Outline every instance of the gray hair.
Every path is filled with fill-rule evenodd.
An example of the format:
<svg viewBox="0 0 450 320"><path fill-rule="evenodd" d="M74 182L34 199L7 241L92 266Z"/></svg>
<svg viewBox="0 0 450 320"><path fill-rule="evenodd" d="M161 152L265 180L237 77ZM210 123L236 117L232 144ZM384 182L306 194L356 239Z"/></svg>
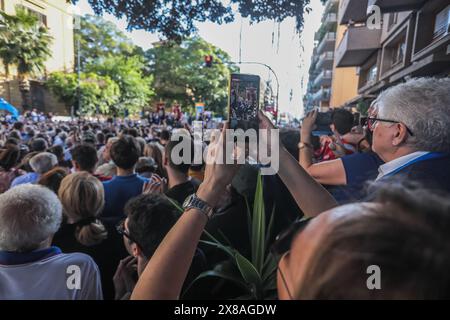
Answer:
<svg viewBox="0 0 450 320"><path fill-rule="evenodd" d="M26 184L20 185L0 195L0 250L14 252L29 252L37 249L41 243L55 234L61 225L62 217L62 206L56 194L43 186Z"/></svg>
<svg viewBox="0 0 450 320"><path fill-rule="evenodd" d="M377 100L380 118L403 122L415 135L408 138L407 142L414 150L437 152L450 152L450 78L416 78L388 89L379 96Z"/></svg>
<svg viewBox="0 0 450 320"><path fill-rule="evenodd" d="M58 159L57 158L54 154L46 152L43 152L38 154L32 158L31 158L30 162L30 166L33 170L35 172L41 174L43 174L49 171L55 167L58 163Z"/></svg>

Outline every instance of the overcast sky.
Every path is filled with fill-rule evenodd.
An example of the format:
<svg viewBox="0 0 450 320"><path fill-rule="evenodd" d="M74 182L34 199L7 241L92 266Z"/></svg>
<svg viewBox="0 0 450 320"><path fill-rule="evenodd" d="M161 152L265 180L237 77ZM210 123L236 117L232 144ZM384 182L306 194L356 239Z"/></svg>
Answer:
<svg viewBox="0 0 450 320"><path fill-rule="evenodd" d="M253 62L260 62L270 65L277 73L280 83L280 112L288 112L297 117L303 114L303 106L302 97L306 90L307 80L311 57L314 45L314 32L319 29L323 10L323 6L320 0L311 0L312 13L305 15L305 25L304 30L300 35L295 32L295 19L286 19L280 26L270 21L250 25L247 19L242 19L238 13L234 22L229 24L218 25L213 23L197 23L198 33L202 38L228 52L234 61L239 61L239 52L241 46L242 61ZM119 20L112 15L105 15L104 18L116 24L120 29L128 34L134 43L146 49L150 48L152 43L158 40L158 36L141 30L130 32L126 31L126 19ZM272 78L274 90L276 90L275 79L265 67L242 65L241 72L261 75L262 79ZM81 0L77 6L81 14L94 14L87 0ZM242 42L239 41L242 26ZM281 31L278 39L278 27Z"/></svg>

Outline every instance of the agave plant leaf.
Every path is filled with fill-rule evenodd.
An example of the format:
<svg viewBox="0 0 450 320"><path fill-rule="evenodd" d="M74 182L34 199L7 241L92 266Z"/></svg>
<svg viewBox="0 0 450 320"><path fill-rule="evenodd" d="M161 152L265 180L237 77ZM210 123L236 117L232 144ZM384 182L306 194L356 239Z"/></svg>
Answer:
<svg viewBox="0 0 450 320"><path fill-rule="evenodd" d="M265 243L266 253L269 246L269 242L272 235L272 231L273 229L275 212L276 208L276 204L274 204L270 217L269 223L266 234Z"/></svg>
<svg viewBox="0 0 450 320"><path fill-rule="evenodd" d="M273 255L271 253L267 255L263 268L263 271L261 275L264 282L265 281L272 275L275 274L275 273L277 269L277 262Z"/></svg>
<svg viewBox="0 0 450 320"><path fill-rule="evenodd" d="M248 285L242 278L237 276L232 272L227 272L223 270L210 270L202 273L194 279L184 291L182 295L183 296L191 289L196 282L202 279L210 277L216 277L230 281L234 283L243 289L251 294L251 289Z"/></svg>
<svg viewBox="0 0 450 320"><path fill-rule="evenodd" d="M263 196L263 191L262 178L259 172L257 179L257 184L255 194L252 221L252 234L251 238L252 256L252 260L253 264L258 272L261 273L264 261L265 249L265 243L266 225L264 201Z"/></svg>
<svg viewBox="0 0 450 320"><path fill-rule="evenodd" d="M237 251L235 254L235 259L239 270L242 276L246 283L253 286L252 291L257 299L262 299L262 288L263 290L262 280L260 275L253 264L247 259L239 253Z"/></svg>

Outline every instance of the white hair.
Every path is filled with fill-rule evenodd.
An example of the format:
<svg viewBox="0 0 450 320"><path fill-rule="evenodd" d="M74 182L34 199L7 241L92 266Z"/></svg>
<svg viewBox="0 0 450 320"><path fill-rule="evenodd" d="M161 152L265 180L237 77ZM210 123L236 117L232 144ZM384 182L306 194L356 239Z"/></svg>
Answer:
<svg viewBox="0 0 450 320"><path fill-rule="evenodd" d="M0 250L14 252L29 252L37 249L42 242L55 234L61 225L62 217L62 206L55 193L42 186L36 185L27 184L20 185L0 195Z"/></svg>
<svg viewBox="0 0 450 320"><path fill-rule="evenodd" d="M49 171L55 167L58 163L58 159L57 158L54 154L46 152L44 152L36 155L32 158L30 160L30 167L32 168L34 172L41 174L43 174Z"/></svg>
<svg viewBox="0 0 450 320"><path fill-rule="evenodd" d="M416 78L388 89L377 98L377 102L379 110L378 117L384 119L398 121L406 125L412 131L413 136L408 138L407 142L414 150L437 152L450 152L450 78Z"/></svg>

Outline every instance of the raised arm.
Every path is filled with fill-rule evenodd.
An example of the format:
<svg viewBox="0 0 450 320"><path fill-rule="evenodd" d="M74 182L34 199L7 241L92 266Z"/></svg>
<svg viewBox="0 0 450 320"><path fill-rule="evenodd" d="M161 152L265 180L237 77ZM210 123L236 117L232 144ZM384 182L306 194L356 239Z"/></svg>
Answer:
<svg viewBox="0 0 450 320"><path fill-rule="evenodd" d="M163 300L169 299L171 300L178 299L184 282L190 267L194 254L203 231L208 220L207 216L202 211L195 209L190 209L185 211L178 221L166 236L152 257L138 281L130 299L148 300L152 299ZM236 165L217 164L217 162L211 163L208 161L205 172L205 180L200 186L197 192L197 196L211 206L215 207L221 196L226 190L226 186L230 183L238 168ZM224 147L225 127L218 142L211 145L208 151L208 159L217 156L219 147Z"/></svg>
<svg viewBox="0 0 450 320"><path fill-rule="evenodd" d="M289 152L282 146L280 146L280 166L278 174L292 195L300 209L301 209L306 216L313 217L338 205L336 201L327 190L310 176L299 164L295 158L291 156ZM273 129L275 128L268 118L264 114L260 113L260 129Z"/></svg>

